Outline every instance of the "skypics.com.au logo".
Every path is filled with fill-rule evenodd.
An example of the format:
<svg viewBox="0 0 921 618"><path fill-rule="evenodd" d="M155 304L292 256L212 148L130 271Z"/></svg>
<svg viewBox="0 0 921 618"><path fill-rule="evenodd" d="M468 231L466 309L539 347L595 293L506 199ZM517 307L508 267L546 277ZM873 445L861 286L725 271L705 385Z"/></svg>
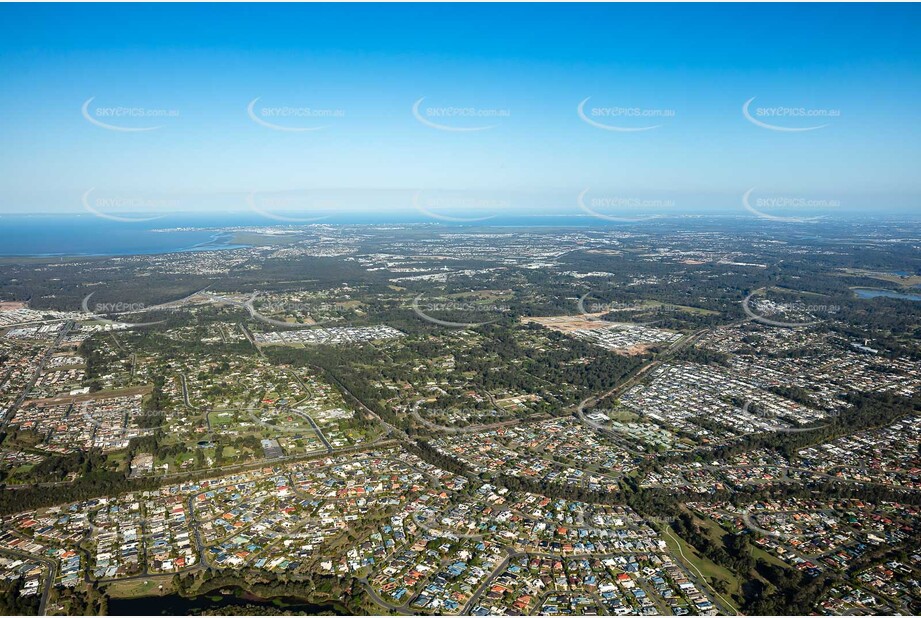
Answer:
<svg viewBox="0 0 921 618"><path fill-rule="evenodd" d="M155 305L149 305L130 299L123 299L106 302L96 302L90 309L90 299L95 295L96 291L87 294L82 301L81 306L83 313L87 315L89 320L116 328L136 328L155 325L165 322L165 320L138 322L125 321L117 318L121 316L127 316L161 311L175 311L180 309L188 303L201 298L207 298L206 288L179 299Z"/></svg>
<svg viewBox="0 0 921 618"><path fill-rule="evenodd" d="M644 132L662 127L662 123L647 124L651 121L674 118L677 112L673 109L632 107L615 106L611 107L604 107L594 106L587 109L586 107L591 97L586 97L577 105L577 113L580 119L591 126L607 131L618 132Z"/></svg>
<svg viewBox="0 0 921 618"><path fill-rule="evenodd" d="M499 317L478 321L460 321L452 319L446 319L448 315L480 316L487 317L491 314L508 314L511 310L509 306L490 302L478 302L451 300L425 300L423 294L419 294L412 301L412 309L417 316L430 323L445 327L462 329L479 327L497 321ZM438 317L438 313L446 317Z"/></svg>
<svg viewBox="0 0 921 618"><path fill-rule="evenodd" d="M621 311L635 311L641 308L637 305L628 303L609 301L602 301L591 292L582 295L577 302L577 309L582 316L591 319L611 313Z"/></svg>
<svg viewBox="0 0 921 618"><path fill-rule="evenodd" d="M176 412L170 412L154 410L143 410L139 406L135 409L122 407L117 410L117 414L101 413L84 407L79 413L87 424L112 435L120 436L124 441L170 429L175 431L180 429ZM169 417L173 417L172 422Z"/></svg>
<svg viewBox="0 0 921 618"><path fill-rule="evenodd" d="M745 119L756 126L768 130L780 132L809 132L827 127L831 123L814 124L816 120L838 119L841 115L841 111L837 109L779 106L757 107L752 109L752 104L757 97L752 97L742 105L742 113Z"/></svg>
<svg viewBox="0 0 921 618"><path fill-rule="evenodd" d="M121 106L92 106L95 97L91 97L82 104L81 114L88 122L96 126L110 131L121 132L147 132L157 130L164 127L163 120L178 118L180 114L179 110L171 109ZM150 121L158 121L161 123L152 125Z"/></svg>
<svg viewBox="0 0 921 618"><path fill-rule="evenodd" d="M655 199L632 196L604 194L589 196L590 189L584 189L577 197L577 204L582 211L598 219L618 223L635 223L653 220L663 217L663 213L654 211L675 208L675 201L668 199Z"/></svg>
<svg viewBox="0 0 921 618"><path fill-rule="evenodd" d="M762 219L778 222L789 223L811 223L821 220L825 215L814 215L810 214L841 207L841 202L835 199L817 198L795 195L769 195L758 197L753 197L754 187L744 193L741 201L744 209Z"/></svg>
<svg viewBox="0 0 921 618"><path fill-rule="evenodd" d="M826 411L809 419L808 424L801 426L791 426L788 422L784 421L780 412L787 412L787 409L778 410L769 404L751 399L746 399L741 409L742 413L763 427L766 431L781 433L803 433L823 429L834 424L841 412L837 409ZM812 425L817 419L823 421Z"/></svg>
<svg viewBox="0 0 921 618"><path fill-rule="evenodd" d="M120 316L133 315L166 309L167 305L151 306L142 303L127 301L119 301L100 303L95 303L90 310L89 303L95 292L91 292L82 301L81 306L83 313L87 315L86 319L106 325L113 328L139 328L163 323L164 320L140 322L132 322L115 319L114 316Z"/></svg>
<svg viewBox="0 0 921 618"><path fill-rule="evenodd" d="M511 115L511 110L502 108L484 108L472 106L423 106L426 96L416 100L412 107L412 114L417 121L428 127L447 132L479 132L495 128L499 125L499 121L508 119ZM483 124L484 121L491 124Z"/></svg>
<svg viewBox="0 0 921 618"><path fill-rule="evenodd" d="M257 304L258 293L254 292L252 296L242 305L253 319L268 325L284 328L305 328L321 326L337 320L335 316L340 310L340 306L334 302L315 300L278 300L270 299Z"/></svg>
<svg viewBox="0 0 921 618"><path fill-rule="evenodd" d="M413 193L412 204L414 209L427 217L449 223L467 224L485 221L497 217L499 213L510 212L513 207L512 201L506 198L473 191L420 191Z"/></svg>
<svg viewBox="0 0 921 618"><path fill-rule="evenodd" d="M252 191L247 195L246 200L247 207L253 212L263 217L285 223L298 224L308 224L320 222L343 210L341 200L332 192L316 190L298 190L279 192L262 192Z"/></svg>
<svg viewBox="0 0 921 618"><path fill-rule="evenodd" d="M341 119L346 116L346 110L339 108L316 108L304 106L256 106L262 97L258 97L249 102L246 108L248 117L256 124L272 130L284 132L306 132L317 131L327 128L329 122Z"/></svg>
<svg viewBox="0 0 921 618"><path fill-rule="evenodd" d="M150 214L155 213L175 212L179 210L180 201L174 197L134 196L115 194L106 196L98 194L96 188L91 188L82 194L81 203L85 210L96 217L122 223L139 223L152 221L163 218L166 214Z"/></svg>
<svg viewBox="0 0 921 618"><path fill-rule="evenodd" d="M815 317L821 315L827 317L838 312L841 308L836 305L821 304L787 303L779 302L766 298L767 288L760 288L747 295L741 302L743 311L750 320L766 325L784 328L810 327L821 323L825 320ZM792 316L798 318L787 320L779 319L775 316L783 317Z"/></svg>

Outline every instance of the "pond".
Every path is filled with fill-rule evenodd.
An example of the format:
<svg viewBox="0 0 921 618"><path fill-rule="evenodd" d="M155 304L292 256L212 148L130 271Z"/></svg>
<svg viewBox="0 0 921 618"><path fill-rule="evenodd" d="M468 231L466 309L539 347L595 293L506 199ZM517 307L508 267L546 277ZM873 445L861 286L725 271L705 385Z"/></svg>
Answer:
<svg viewBox="0 0 921 618"><path fill-rule="evenodd" d="M892 298L915 301L921 301L921 294L917 293L897 292L891 290L887 290L866 288L856 288L854 291L859 299L870 299L880 297Z"/></svg>

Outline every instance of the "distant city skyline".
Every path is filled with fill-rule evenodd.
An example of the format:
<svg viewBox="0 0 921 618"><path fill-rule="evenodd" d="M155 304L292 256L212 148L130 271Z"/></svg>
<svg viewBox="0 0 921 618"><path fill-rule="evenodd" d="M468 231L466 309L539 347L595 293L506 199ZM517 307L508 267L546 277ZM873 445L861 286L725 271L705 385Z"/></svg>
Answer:
<svg viewBox="0 0 921 618"><path fill-rule="evenodd" d="M537 214L668 212L769 210L776 216L838 212L915 212L921 192L917 171L921 136L915 103L921 87L920 9L914 5L659 5L397 5L365 7L309 5L121 5L57 6L5 5L0 8L0 64L7 94L0 102L0 213L84 213L266 211L308 222L313 211L426 212L473 219L496 210Z"/></svg>

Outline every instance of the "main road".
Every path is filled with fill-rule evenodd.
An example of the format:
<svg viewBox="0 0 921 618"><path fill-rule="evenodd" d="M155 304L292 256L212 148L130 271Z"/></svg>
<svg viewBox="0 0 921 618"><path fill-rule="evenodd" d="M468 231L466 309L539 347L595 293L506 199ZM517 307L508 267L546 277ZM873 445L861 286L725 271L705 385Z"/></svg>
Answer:
<svg viewBox="0 0 921 618"><path fill-rule="evenodd" d="M61 330L53 342L45 351L37 364L34 372L16 400L9 409L0 423L0 432L5 430L17 411L24 401L42 373L45 365L55 350L69 333L75 323L71 321L67 321L63 325Z"/></svg>

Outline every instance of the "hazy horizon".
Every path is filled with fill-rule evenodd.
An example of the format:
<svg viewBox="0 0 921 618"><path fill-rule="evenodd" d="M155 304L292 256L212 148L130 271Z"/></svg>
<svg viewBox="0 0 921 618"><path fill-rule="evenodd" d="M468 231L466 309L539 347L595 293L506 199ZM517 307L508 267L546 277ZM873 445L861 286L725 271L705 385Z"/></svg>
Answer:
<svg viewBox="0 0 921 618"><path fill-rule="evenodd" d="M633 204L675 201L677 210L714 206L732 211L748 191L766 207L782 196L788 211L810 201L869 214L916 209L921 192L916 167L921 142L914 103L921 88L921 45L916 36L920 10L915 5L570 5L362 6L230 6L167 5L45 6L7 5L0 8L0 59L8 95L0 104L0 136L3 142L0 212L88 212L84 202L108 214L178 209L187 212L246 209L245 196L305 193L303 201L256 206L274 213L317 209L312 195L333 189L365 194L368 210L419 209L395 192L465 192L460 198L433 199L432 211L449 216L515 195L566 195L550 204L525 199L524 210L581 211L576 197L585 190L592 210L618 216Z"/></svg>

